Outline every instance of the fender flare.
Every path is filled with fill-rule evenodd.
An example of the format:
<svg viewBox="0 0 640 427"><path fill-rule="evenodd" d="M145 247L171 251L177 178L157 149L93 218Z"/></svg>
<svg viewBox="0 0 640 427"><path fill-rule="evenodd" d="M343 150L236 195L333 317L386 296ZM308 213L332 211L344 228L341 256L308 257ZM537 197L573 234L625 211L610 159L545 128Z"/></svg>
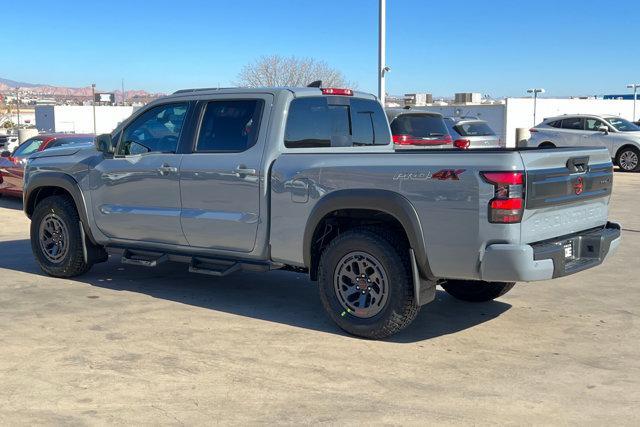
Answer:
<svg viewBox="0 0 640 427"><path fill-rule="evenodd" d="M418 214L410 201L398 193L389 190L373 189L351 189L347 190L336 190L323 197L317 202L308 219L305 229L303 247L303 259L306 267L311 268L312 264L311 253L314 233L318 225L327 214L342 209L365 209L383 212L395 218L403 227L411 247L414 251L419 272L422 277L428 279L433 279L434 277L428 262L424 236Z"/></svg>
<svg viewBox="0 0 640 427"><path fill-rule="evenodd" d="M57 187L62 189L69 193L73 199L84 229L85 233L89 238L92 243L96 244L96 241L91 232L89 225L85 201L77 181L67 174L60 172L41 172L31 176L23 191L23 210L29 219L33 212L33 202L42 187Z"/></svg>

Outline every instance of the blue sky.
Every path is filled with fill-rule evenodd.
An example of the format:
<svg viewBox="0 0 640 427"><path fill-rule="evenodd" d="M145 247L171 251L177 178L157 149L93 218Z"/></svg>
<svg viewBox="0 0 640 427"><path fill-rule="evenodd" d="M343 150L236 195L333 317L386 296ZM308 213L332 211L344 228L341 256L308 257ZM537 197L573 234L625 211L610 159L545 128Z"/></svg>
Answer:
<svg viewBox="0 0 640 427"><path fill-rule="evenodd" d="M100 89L109 90L118 88L123 77L127 88L169 92L179 88L233 84L241 67L262 55L273 54L303 56L322 60L339 69L362 90L376 92L377 44L377 0L248 0L224 1L166 0L50 1L13 1L3 5L3 55L0 77L29 82L71 86L85 86L95 81ZM388 75L388 92L392 94L421 91L442 95L463 91L474 91L495 96L519 96L529 87L545 87L548 95L562 96L626 92L625 84L640 80L640 9L636 0L622 0L606 4L599 1L475 1L387 0L387 61L392 70Z"/></svg>

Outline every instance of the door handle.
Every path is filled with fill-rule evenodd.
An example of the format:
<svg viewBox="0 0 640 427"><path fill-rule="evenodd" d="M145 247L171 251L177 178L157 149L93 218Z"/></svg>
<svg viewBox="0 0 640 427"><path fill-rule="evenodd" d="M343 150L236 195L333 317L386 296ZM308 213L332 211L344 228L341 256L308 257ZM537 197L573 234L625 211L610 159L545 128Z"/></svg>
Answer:
<svg viewBox="0 0 640 427"><path fill-rule="evenodd" d="M235 174L240 177L248 175L257 175L257 173L256 169L250 168L246 168L246 166L244 165L237 165L235 169Z"/></svg>
<svg viewBox="0 0 640 427"><path fill-rule="evenodd" d="M177 167L173 167L168 164L163 164L162 166L157 169L161 176L162 175L167 175L171 173L177 173L178 169Z"/></svg>

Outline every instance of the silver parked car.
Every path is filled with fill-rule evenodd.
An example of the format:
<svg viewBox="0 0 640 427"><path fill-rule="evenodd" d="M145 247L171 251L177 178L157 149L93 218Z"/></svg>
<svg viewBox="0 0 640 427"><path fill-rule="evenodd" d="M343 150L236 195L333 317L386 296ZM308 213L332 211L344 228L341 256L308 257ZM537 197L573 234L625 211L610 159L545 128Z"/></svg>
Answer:
<svg viewBox="0 0 640 427"><path fill-rule="evenodd" d="M541 123L530 130L531 136L527 145L533 147L550 148L568 146L603 146L609 149L613 162L624 171L640 171L640 127L633 123L622 118L613 116L583 115L565 115L546 119Z"/></svg>
<svg viewBox="0 0 640 427"><path fill-rule="evenodd" d="M461 148L498 148L504 146L501 140L491 128L486 121L473 117L447 117L443 119L454 142L454 146Z"/></svg>

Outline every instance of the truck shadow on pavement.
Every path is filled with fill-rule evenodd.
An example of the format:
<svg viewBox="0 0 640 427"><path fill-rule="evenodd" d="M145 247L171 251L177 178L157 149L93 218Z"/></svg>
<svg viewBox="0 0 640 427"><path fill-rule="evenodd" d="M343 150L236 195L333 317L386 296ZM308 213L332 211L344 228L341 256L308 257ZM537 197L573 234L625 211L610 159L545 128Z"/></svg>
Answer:
<svg viewBox="0 0 640 427"><path fill-rule="evenodd" d="M17 210L22 210L23 205L22 204L22 200L21 198L2 195L0 197L0 208L12 209Z"/></svg>
<svg viewBox="0 0 640 427"><path fill-rule="evenodd" d="M121 264L118 255L113 255L107 263L95 265L89 273L72 279L79 285L88 285L114 291L135 292L157 298L277 323L313 330L347 336L325 316L319 297L316 284L308 280L306 275L280 271L264 273L240 273L220 278L189 273L185 264L167 263L153 269ZM458 332L481 324L497 317L512 306L500 301L475 304L458 301L439 289L435 301L423 307L417 319L405 330L386 340L398 343L412 343ZM29 239L0 242L0 268L34 274L43 275L31 253ZM79 293L79 298L85 298L84 293Z"/></svg>

